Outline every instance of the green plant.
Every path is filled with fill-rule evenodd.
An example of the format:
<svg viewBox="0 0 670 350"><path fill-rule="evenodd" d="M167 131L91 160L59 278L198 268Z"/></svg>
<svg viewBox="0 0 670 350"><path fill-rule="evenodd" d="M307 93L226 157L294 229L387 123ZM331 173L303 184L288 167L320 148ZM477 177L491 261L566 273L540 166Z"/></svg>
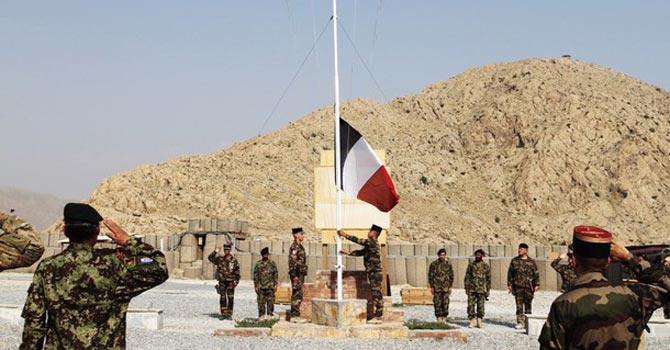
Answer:
<svg viewBox="0 0 670 350"><path fill-rule="evenodd" d="M236 322L235 327L240 328L271 328L274 324L278 322L279 321L275 319L269 320L261 320L245 319Z"/></svg>
<svg viewBox="0 0 670 350"><path fill-rule="evenodd" d="M412 319L405 322L405 326L412 330L416 329L441 330L447 330L457 328L449 324L440 322L429 322Z"/></svg>

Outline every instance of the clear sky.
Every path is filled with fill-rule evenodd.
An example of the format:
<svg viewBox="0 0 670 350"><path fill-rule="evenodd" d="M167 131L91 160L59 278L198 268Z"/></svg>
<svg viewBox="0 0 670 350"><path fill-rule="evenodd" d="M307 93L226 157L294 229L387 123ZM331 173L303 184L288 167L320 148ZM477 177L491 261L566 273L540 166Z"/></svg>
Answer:
<svg viewBox="0 0 670 350"><path fill-rule="evenodd" d="M330 0L134 1L20 1L0 0L0 184L76 199L86 198L105 177L146 164L156 164L181 155L210 153L256 135L274 131L312 111L333 103L332 26L328 28L264 130L260 129L332 13ZM417 93L429 84L455 76L466 69L490 63L569 54L576 59L592 62L633 76L668 90L670 85L669 1L458 1L343 0L339 2L339 20L388 98ZM348 42L344 32L340 31L341 99L361 97L385 101Z"/></svg>

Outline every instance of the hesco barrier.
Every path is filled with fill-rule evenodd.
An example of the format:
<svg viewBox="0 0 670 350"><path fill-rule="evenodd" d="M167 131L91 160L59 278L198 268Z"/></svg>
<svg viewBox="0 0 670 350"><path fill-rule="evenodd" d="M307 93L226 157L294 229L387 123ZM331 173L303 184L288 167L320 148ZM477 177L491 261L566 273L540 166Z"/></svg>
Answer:
<svg viewBox="0 0 670 350"><path fill-rule="evenodd" d="M390 285L409 285L417 287L427 287L427 275L429 264L437 258L437 251L444 247L454 270L455 288L463 288L463 279L468 263L476 249L482 249L487 252L486 260L492 267L492 289L505 290L507 271L512 257L517 256L517 245L460 245L418 244L387 244L387 271ZM213 249L222 248L226 240L222 235L207 235L203 238L186 235L180 240L177 234L170 235L144 235L144 241L164 251L171 276L179 278L214 279L215 267L206 259ZM266 246L270 248L272 258L278 264L281 283L288 283L288 253L292 241L269 241L248 239L244 241L237 241L234 254L240 263L242 280L251 280L254 263L260 259L260 250ZM560 276L550 266L551 261L560 254L567 252L567 246L529 246L529 255L536 260L540 274L541 290L557 290L561 284ZM325 249L328 253L327 266L323 266L323 254L324 248L321 243L307 242L304 244L308 257L308 271L307 282L314 282L316 270L334 269L336 258L334 245L328 245ZM67 238L61 233L42 233L41 239L47 245L43 258L61 252L61 242ZM363 270L363 258L344 256L345 271ZM33 272L39 262L30 267L14 270L14 272ZM352 244L342 244L345 250L357 250L359 246Z"/></svg>

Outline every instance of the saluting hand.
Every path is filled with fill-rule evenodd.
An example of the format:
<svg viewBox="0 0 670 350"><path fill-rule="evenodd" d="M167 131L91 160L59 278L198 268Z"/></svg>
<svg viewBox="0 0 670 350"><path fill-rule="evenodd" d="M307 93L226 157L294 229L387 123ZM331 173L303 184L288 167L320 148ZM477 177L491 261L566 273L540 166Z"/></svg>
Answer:
<svg viewBox="0 0 670 350"><path fill-rule="evenodd" d="M105 234L110 238L116 243L120 245L124 245L128 240L128 233L119 226L116 223L109 219L104 219L103 223L109 230L109 232Z"/></svg>
<svg viewBox="0 0 670 350"><path fill-rule="evenodd" d="M627 248L620 243L620 242L613 240L612 241L610 247L610 255L613 261L621 261L626 260L628 259L630 254Z"/></svg>

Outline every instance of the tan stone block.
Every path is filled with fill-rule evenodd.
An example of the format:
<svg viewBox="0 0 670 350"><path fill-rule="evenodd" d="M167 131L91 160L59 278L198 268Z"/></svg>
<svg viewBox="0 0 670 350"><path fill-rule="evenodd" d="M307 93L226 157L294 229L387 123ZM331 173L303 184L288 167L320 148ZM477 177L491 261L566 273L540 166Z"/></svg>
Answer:
<svg viewBox="0 0 670 350"><path fill-rule="evenodd" d="M313 324L335 327L344 327L366 323L367 307L367 300L351 299L336 300L316 298L312 300L312 305L311 320Z"/></svg>
<svg viewBox="0 0 670 350"><path fill-rule="evenodd" d="M346 328L341 328L324 326L312 324L295 324L281 321L273 326L271 336L282 337L299 338L303 337L326 338L342 338L347 337Z"/></svg>
<svg viewBox="0 0 670 350"><path fill-rule="evenodd" d="M410 330L408 336L409 338L414 339L423 339L428 338L440 340L449 340L462 343L466 343L468 340L469 333L464 331L456 330Z"/></svg>
<svg viewBox="0 0 670 350"><path fill-rule="evenodd" d="M407 338L409 334L409 329L400 323L395 323L391 324L371 325L352 326L349 332L349 336L353 338L364 339L377 339L400 338Z"/></svg>

